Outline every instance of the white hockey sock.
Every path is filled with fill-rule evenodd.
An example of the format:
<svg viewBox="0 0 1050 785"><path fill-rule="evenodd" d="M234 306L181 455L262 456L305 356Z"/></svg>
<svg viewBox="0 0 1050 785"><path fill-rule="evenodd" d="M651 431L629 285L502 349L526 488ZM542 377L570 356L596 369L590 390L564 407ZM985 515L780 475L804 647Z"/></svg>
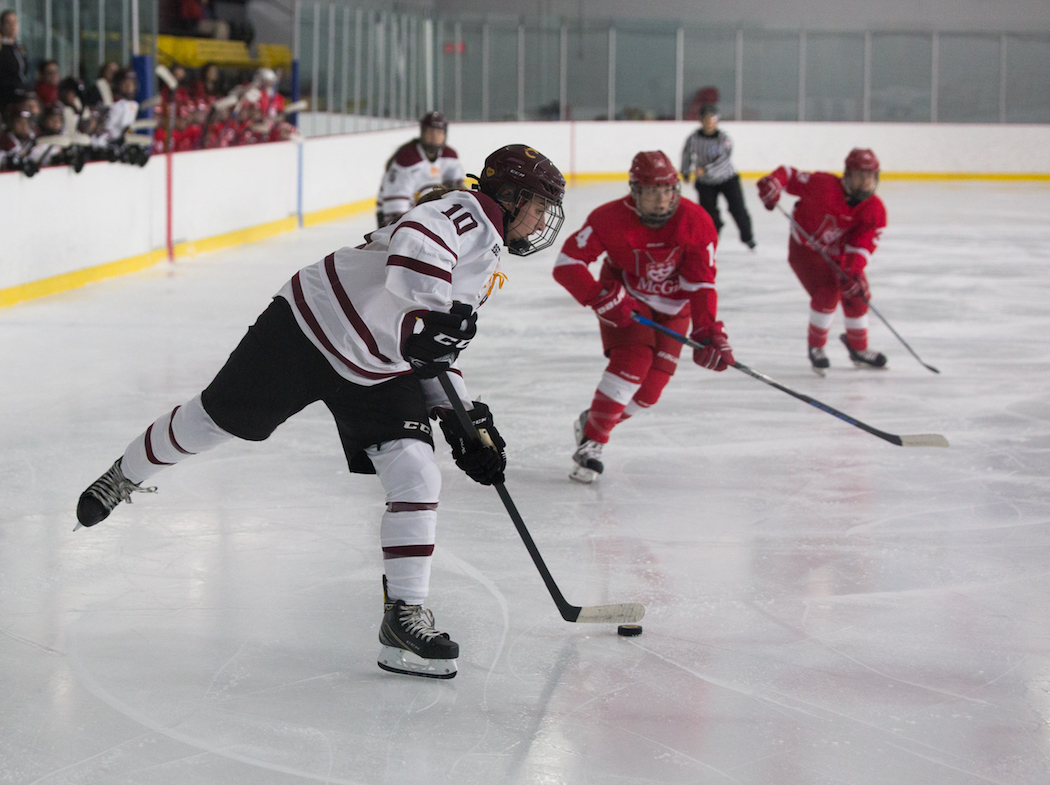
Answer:
<svg viewBox="0 0 1050 785"><path fill-rule="evenodd" d="M129 444L121 460L121 469L126 478L137 484L145 481L167 466L173 465L184 458L213 448L234 437L219 427L203 408L199 394L189 401L157 419L148 429Z"/></svg>
<svg viewBox="0 0 1050 785"><path fill-rule="evenodd" d="M641 383L631 382L612 372L604 371L597 390L614 401L626 406L630 403L632 398L641 387Z"/></svg>
<svg viewBox="0 0 1050 785"><path fill-rule="evenodd" d="M435 541L438 499L441 486L441 476L431 447L424 442L412 439L402 439L366 449L386 493L387 505L381 521L380 534L389 600L401 599L407 604L423 604L428 594L433 550Z"/></svg>
<svg viewBox="0 0 1050 785"><path fill-rule="evenodd" d="M649 405L640 403L633 398L627 405L621 418L621 419L625 419L639 413L647 411Z"/></svg>

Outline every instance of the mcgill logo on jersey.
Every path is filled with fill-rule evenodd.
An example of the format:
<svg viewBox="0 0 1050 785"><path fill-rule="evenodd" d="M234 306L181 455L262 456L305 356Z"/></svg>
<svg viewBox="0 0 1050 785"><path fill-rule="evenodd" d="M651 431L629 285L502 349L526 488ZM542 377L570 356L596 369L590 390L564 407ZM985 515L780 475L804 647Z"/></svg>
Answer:
<svg viewBox="0 0 1050 785"><path fill-rule="evenodd" d="M639 287L645 287L647 283L665 289L669 278L680 267L680 247L676 246L670 249L656 249L652 250L632 249L635 257L635 274L640 278ZM649 291L664 294L670 291L658 291L654 288ZM677 283L676 279L672 282L676 291Z"/></svg>

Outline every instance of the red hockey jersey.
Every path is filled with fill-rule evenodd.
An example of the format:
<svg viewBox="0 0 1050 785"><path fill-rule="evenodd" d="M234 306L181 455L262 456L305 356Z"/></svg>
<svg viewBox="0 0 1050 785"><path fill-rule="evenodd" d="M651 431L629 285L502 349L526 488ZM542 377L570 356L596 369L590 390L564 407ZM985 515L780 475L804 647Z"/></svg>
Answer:
<svg viewBox="0 0 1050 785"><path fill-rule="evenodd" d="M854 206L850 207L840 177L826 172L806 172L783 166L773 172L772 176L779 180L787 193L800 197L793 210L793 218L846 273L854 275L863 270L881 239L881 233L887 222L885 206L877 195L873 195ZM808 248L812 247L791 227L791 243Z"/></svg>
<svg viewBox="0 0 1050 785"><path fill-rule="evenodd" d="M694 327L707 326L716 319L717 299L715 292L717 233L709 215L695 203L683 197L674 216L659 229L646 228L640 221L630 196L600 206L591 213L583 227L566 240L556 263L554 276L581 304L588 305L614 280L622 282L632 296L657 312L670 315L678 314L689 302ZM597 282L591 274L587 266L606 255Z"/></svg>

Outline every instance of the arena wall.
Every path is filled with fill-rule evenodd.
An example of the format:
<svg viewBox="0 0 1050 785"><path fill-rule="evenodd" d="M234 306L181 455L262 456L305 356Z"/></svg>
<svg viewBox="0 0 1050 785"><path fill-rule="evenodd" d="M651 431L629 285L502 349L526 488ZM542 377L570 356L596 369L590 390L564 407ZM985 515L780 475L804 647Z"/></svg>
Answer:
<svg viewBox="0 0 1050 785"><path fill-rule="evenodd" d="M168 196L165 156L154 156L144 168L101 162L88 164L79 175L64 167L43 170L30 179L18 172L0 174L0 213L3 217L0 259L0 307L66 290L166 261L169 212L174 259L256 240L278 233L374 209L374 198L386 162L395 148L415 134L413 127L244 147L183 153L172 156L171 200ZM723 127L734 138L736 167L746 176L758 176L785 162L804 169L839 170L850 147L872 147L880 157L885 178L1050 180L1050 127L1041 125L952 125L724 122ZM631 159L638 150L662 149L677 161L684 140L696 124L668 122L584 123L465 123L452 126L449 142L458 149L468 172L479 172L486 154L504 144L527 142L552 158L575 184L624 178Z"/></svg>

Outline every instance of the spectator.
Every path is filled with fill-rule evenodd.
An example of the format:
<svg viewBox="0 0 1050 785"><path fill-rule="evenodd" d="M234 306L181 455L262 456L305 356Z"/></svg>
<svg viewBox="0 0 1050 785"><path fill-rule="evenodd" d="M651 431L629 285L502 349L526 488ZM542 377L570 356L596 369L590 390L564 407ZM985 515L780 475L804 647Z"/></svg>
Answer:
<svg viewBox="0 0 1050 785"><path fill-rule="evenodd" d="M40 63L37 70L37 79L35 87L35 91L41 102L45 105L51 104L58 100L58 86L61 80L60 70L56 60L45 60Z"/></svg>
<svg viewBox="0 0 1050 785"><path fill-rule="evenodd" d="M217 18L211 0L178 0L178 10L176 26L183 34L226 40L230 39L230 25L226 22Z"/></svg>
<svg viewBox="0 0 1050 785"><path fill-rule="evenodd" d="M85 101L87 106L95 106L101 104L109 105L113 99L113 81L121 68L120 64L114 61L109 61L100 68L98 78L94 85L89 86L85 92Z"/></svg>
<svg viewBox="0 0 1050 785"><path fill-rule="evenodd" d="M197 78L191 82L188 89L191 97L198 102L207 101L209 105L215 100L222 97L226 92L223 86L221 70L215 63L207 63L201 69Z"/></svg>
<svg viewBox="0 0 1050 785"><path fill-rule="evenodd" d="M687 179L694 174L699 203L711 217L719 234L724 224L717 204L720 193L725 196L731 214L738 227L740 239L749 249L754 249L755 245L750 216L745 205L739 177L730 160L732 149L732 141L726 133L718 128L719 115L716 105L707 104L700 110L701 126L687 138L682 155L681 174Z"/></svg>
<svg viewBox="0 0 1050 785"><path fill-rule="evenodd" d="M7 112L11 105L17 103L31 90L25 49L18 41L19 26L18 17L14 11L8 10L0 13L0 112Z"/></svg>

